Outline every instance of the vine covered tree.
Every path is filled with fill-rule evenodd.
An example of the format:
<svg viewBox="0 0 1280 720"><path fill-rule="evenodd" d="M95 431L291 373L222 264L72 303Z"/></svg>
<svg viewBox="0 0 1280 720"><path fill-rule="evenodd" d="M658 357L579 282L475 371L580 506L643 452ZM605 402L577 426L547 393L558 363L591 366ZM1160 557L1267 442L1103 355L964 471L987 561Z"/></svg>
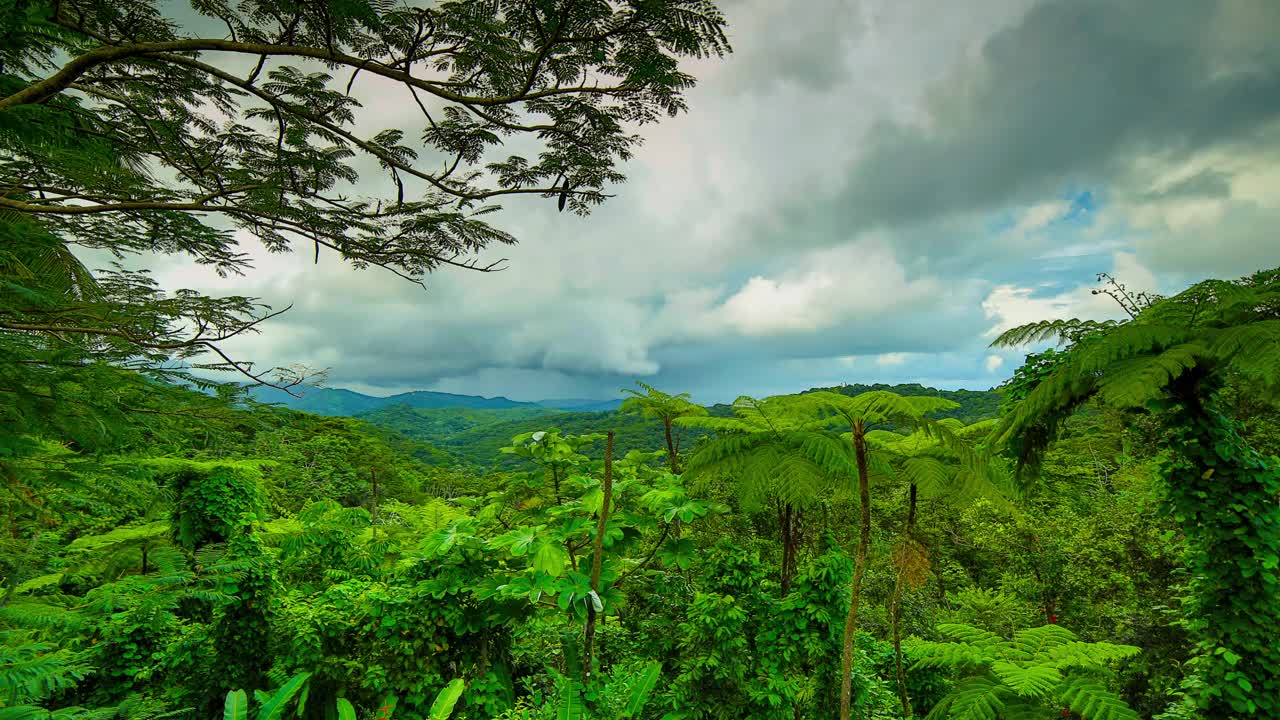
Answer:
<svg viewBox="0 0 1280 720"><path fill-rule="evenodd" d="M1045 321L1010 329L993 344L1011 346L1056 339L1067 348L1044 359L1033 381L1023 384L1024 397L993 431L993 438L1017 458L1020 475L1032 476L1042 456L1072 412L1091 399L1116 408L1153 415L1161 426L1169 509L1187 536L1191 574L1190 595L1185 605L1186 628L1197 641L1196 700L1206 717L1274 717L1280 708L1280 650L1273 641L1280 614L1280 468L1242 440L1235 421L1219 409L1219 398L1226 385L1244 383L1274 402L1280 390L1280 268L1232 281L1207 280L1169 298L1124 303L1130 318L1123 322Z"/></svg>
<svg viewBox="0 0 1280 720"><path fill-rule="evenodd" d="M504 197L526 195L554 199L559 209L584 214L607 198L607 186L625 180L620 168L641 140L635 129L687 109L683 94L695 81L679 65L680 59L728 53L723 17L710 0L632 0L610 3L581 0L410 2L383 0L192 0L188 18L168 17L171 6L151 0L21 0L0 4L0 307L0 332L15 343L38 337L96 358L147 357L153 370L169 358L213 357L206 369L237 371L288 387L301 379L289 371L273 380L221 351L221 341L256 328L271 313L248 298L210 298L188 290L166 295L147 274L116 268L93 278L67 248L99 250L121 257L159 253L185 255L226 275L251 268L237 237L250 234L273 253L308 247L318 263L322 249L359 268L378 266L415 281L444 265L492 271L503 261L481 261L479 252L516 240L486 219ZM366 82L420 114L419 128L392 127L355 98ZM508 138L534 154L499 155ZM379 178L360 169L380 166Z"/></svg>

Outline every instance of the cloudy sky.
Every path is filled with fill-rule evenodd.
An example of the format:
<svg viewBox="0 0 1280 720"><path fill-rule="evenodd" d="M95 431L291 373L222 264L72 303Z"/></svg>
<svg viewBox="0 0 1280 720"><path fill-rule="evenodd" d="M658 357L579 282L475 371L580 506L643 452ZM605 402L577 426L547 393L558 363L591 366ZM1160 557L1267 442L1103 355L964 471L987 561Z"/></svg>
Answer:
<svg viewBox="0 0 1280 720"><path fill-rule="evenodd" d="M520 246L501 249L510 269L490 275L446 270L431 277L426 291L381 272L345 269L333 256L267 256L246 236L258 271L223 280L176 258L152 266L164 285L255 296L292 311L230 348L262 364L302 363L329 368L329 384L381 395L420 388L532 400L554 397L611 398L637 378L707 403L846 382L916 382L944 388L988 388L1006 379L1025 351L993 351L986 346L1000 329L1049 316L1114 317L1116 308L1090 294L1097 271L1112 272L1133 289L1171 292L1206 276L1233 277L1280 263L1280 3L1273 0L804 0L722 0L735 51L728 59L691 63L700 85L689 94L691 112L643 131L647 138L613 199L586 219L558 211L542 198L507 202L499 224L520 238ZM361 98L377 121L413 117L401 96L379 96L376 86Z"/></svg>

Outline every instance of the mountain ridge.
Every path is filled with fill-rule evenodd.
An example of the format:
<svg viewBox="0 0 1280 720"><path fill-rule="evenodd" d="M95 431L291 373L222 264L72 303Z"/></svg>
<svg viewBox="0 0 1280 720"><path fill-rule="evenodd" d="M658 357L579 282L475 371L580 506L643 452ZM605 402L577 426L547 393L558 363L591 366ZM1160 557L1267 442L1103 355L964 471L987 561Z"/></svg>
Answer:
<svg viewBox="0 0 1280 720"><path fill-rule="evenodd" d="M423 390L418 390L382 397L374 396L347 389L308 386L304 388L300 398L273 388L258 387L250 391L251 396L259 402L278 404L291 409L323 415L340 416L351 416L397 405L419 408L460 408L478 410L493 410L547 407L537 403L512 400L503 396L488 397Z"/></svg>

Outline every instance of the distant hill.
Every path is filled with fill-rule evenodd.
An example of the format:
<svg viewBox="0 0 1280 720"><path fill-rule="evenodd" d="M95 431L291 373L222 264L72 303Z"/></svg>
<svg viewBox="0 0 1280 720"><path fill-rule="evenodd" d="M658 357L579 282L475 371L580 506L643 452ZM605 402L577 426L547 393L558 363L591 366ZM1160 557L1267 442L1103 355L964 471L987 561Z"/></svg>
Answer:
<svg viewBox="0 0 1280 720"><path fill-rule="evenodd" d="M623 398L609 400L573 399L551 399L541 400L536 403L545 407L563 410L592 412L616 410L622 403Z"/></svg>
<svg viewBox="0 0 1280 720"><path fill-rule="evenodd" d="M460 434L476 428L506 423L541 422L546 418L564 415L564 411L541 407L527 407L496 409L480 409L456 407L444 408L422 408L402 404L384 407L362 413L357 418L376 426L394 431L412 439L439 445Z"/></svg>
<svg viewBox="0 0 1280 720"><path fill-rule="evenodd" d="M306 387L301 391L302 397L295 397L279 390L259 387L252 390L251 395L259 402L276 403L292 409L324 415L339 416L353 416L381 408L399 405L421 408L458 408L491 410L542 407L534 403L514 401L504 397L486 397L427 391L415 391L384 397L378 397L344 389Z"/></svg>
<svg viewBox="0 0 1280 720"><path fill-rule="evenodd" d="M312 388L302 399L286 397L281 404L317 414L354 416L370 424L433 448L431 453L421 452L414 454L428 463L460 462L480 468L499 470L520 466L517 458L497 453L513 436L526 432L556 428L567 434L595 433L613 429L619 451L665 449L665 443L660 423L635 415L616 412L621 400L550 399L535 403L426 391L419 391L381 398L346 390ZM854 396L872 390L886 390L905 395L940 396L961 404L958 409L936 413L937 417L954 417L968 423L998 415L1002 395L999 391L941 390L916 384L860 385L814 388L803 392L832 391ZM708 431L684 429L681 447L687 450ZM733 415L730 405L718 404L707 407L712 415ZM599 456L603 449L602 443L588 452ZM274 400L285 393L275 392Z"/></svg>

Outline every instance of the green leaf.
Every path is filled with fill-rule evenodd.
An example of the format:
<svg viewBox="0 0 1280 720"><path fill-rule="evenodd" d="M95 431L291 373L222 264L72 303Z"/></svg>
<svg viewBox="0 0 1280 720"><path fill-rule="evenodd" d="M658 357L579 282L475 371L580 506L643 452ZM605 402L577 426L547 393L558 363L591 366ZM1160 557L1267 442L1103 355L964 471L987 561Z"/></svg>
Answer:
<svg viewBox="0 0 1280 720"><path fill-rule="evenodd" d="M40 576L26 581L20 584L14 589L14 593L25 593L61 583L64 573L56 573Z"/></svg>
<svg viewBox="0 0 1280 720"><path fill-rule="evenodd" d="M248 703L246 693L242 690L234 690L228 692L224 703L224 709L223 720L246 720Z"/></svg>
<svg viewBox="0 0 1280 720"><path fill-rule="evenodd" d="M560 575L568 561L568 554L564 547L553 541L548 540L541 543L534 555L532 564L534 568L554 576Z"/></svg>
<svg viewBox="0 0 1280 720"><path fill-rule="evenodd" d="M647 665L641 673L632 689L622 713L622 717L627 718L636 716L643 708L656 685L661 673L661 663L655 661Z"/></svg>
<svg viewBox="0 0 1280 720"><path fill-rule="evenodd" d="M569 680L562 696L561 703L556 714L556 720L584 720L584 708L578 685L573 680Z"/></svg>
<svg viewBox="0 0 1280 720"><path fill-rule="evenodd" d="M351 703L345 698L338 698L336 702L337 710L338 720L356 720L355 710Z"/></svg>
<svg viewBox="0 0 1280 720"><path fill-rule="evenodd" d="M257 715L257 720L279 720L288 704L309 680L310 673L303 672L294 676L264 702Z"/></svg>
<svg viewBox="0 0 1280 720"><path fill-rule="evenodd" d="M396 708L398 700L394 694L388 694L384 699L375 716L376 720L389 720L394 712Z"/></svg>
<svg viewBox="0 0 1280 720"><path fill-rule="evenodd" d="M447 720L452 713L465 688L464 679L458 678L452 681L438 693L431 707L429 715L430 720Z"/></svg>
<svg viewBox="0 0 1280 720"><path fill-rule="evenodd" d="M682 569L689 569L696 555L696 547L690 539L682 538L678 540L672 539L667 541L660 553L660 559L669 566L676 566Z"/></svg>

